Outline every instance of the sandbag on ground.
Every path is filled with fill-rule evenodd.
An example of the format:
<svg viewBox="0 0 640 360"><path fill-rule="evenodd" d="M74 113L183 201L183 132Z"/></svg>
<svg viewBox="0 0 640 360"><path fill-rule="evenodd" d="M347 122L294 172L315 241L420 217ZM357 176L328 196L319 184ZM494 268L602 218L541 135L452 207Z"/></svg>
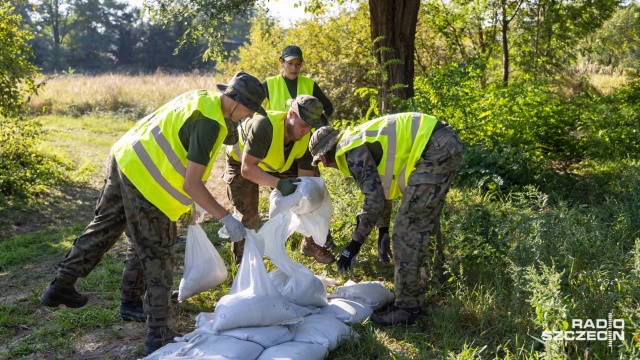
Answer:
<svg viewBox="0 0 640 360"><path fill-rule="evenodd" d="M222 297L219 301L214 311L211 329L217 331L228 330L243 327L255 327L275 325L283 325L300 323L305 315L310 313L308 309L294 304L285 299L274 286L269 279L260 253L255 244L255 235L248 231L241 264L229 294Z"/></svg>
<svg viewBox="0 0 640 360"><path fill-rule="evenodd" d="M188 357L200 358L209 356L218 356L222 359L235 360L255 360L263 352L264 348L258 344L248 341L239 340L233 337L209 334L204 334L193 339L188 343L172 354L160 357L159 360L165 360L184 359Z"/></svg>
<svg viewBox="0 0 640 360"><path fill-rule="evenodd" d="M332 299L327 306L321 308L320 314L329 314L334 316L339 320L345 323L351 324L364 322L367 319L373 314L373 309L369 306L362 304L358 302L346 299Z"/></svg>
<svg viewBox="0 0 640 360"><path fill-rule="evenodd" d="M170 343L162 347L146 357L142 360L160 360L161 357L166 356L173 354L179 350L179 349L188 344L188 342L184 341L180 342Z"/></svg>
<svg viewBox="0 0 640 360"><path fill-rule="evenodd" d="M318 314L305 317L303 323L297 326L295 335L293 340L295 341L322 345L327 347L331 351L335 349L345 341L349 339L352 335L357 336L349 327L334 317L329 315Z"/></svg>
<svg viewBox="0 0 640 360"><path fill-rule="evenodd" d="M381 282L375 281L364 282L356 283L350 280L342 286L336 288L334 292L328 295L328 299L340 298L352 300L371 307L374 310L379 309L391 303L394 299L394 294L383 286Z"/></svg>
<svg viewBox="0 0 640 360"><path fill-rule="evenodd" d="M320 360L325 359L329 353L328 347L316 344L305 343L292 341L293 342L288 342L277 345L264 350L257 360L274 360L278 359L283 360Z"/></svg>

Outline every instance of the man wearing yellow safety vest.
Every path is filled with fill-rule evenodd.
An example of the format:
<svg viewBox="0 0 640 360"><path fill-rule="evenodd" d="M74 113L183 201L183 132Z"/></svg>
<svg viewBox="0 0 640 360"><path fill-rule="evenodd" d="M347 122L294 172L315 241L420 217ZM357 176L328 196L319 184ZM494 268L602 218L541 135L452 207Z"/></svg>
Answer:
<svg viewBox="0 0 640 360"><path fill-rule="evenodd" d="M39 299L43 305L53 307L62 305L73 308L85 306L89 299L75 290L76 280L89 274L108 250L114 245L125 229L135 251L127 251L127 261L141 262L145 289L143 312L133 318L146 317L148 327L144 343L144 356L148 355L173 340L176 335L168 327L174 263L174 247L176 240L176 220L186 212L190 212L195 202L224 224L233 242L245 238L246 229L218 203L204 185L209 177L216 155L223 142L236 137L235 123L256 113L267 114L260 104L264 101L266 94L259 79L241 71L226 85L217 85L221 93L204 90L189 91L177 97L141 120L112 147L107 164L105 183L96 205L95 216L60 264L55 278ZM135 307L129 303L131 313L135 313Z"/></svg>
<svg viewBox="0 0 640 360"><path fill-rule="evenodd" d="M266 79L263 83L263 85L267 91L267 98L265 104L266 110L278 110L287 111L289 107L286 102L300 95L311 95L316 98L322 103L323 109L321 120L323 126L329 125L329 117L333 114L334 109L330 99L326 96L317 83L310 78L300 75L303 62L303 55L300 47L293 45L288 45L282 51L279 59L282 70L281 74ZM325 244L326 249L332 250L335 245L329 232ZM315 176L321 176L317 167L314 171Z"/></svg>
<svg viewBox="0 0 640 360"><path fill-rule="evenodd" d="M345 274L353 268L356 257L373 228L378 226L378 256L387 263L391 254L395 264L394 274L395 294L394 305L386 311L374 314L370 320L381 325L412 324L421 316L425 293L429 278L429 244L444 204L446 195L454 178L461 161L464 145L458 136L449 125L431 116L419 113L400 113L386 116L371 120L343 133L329 126L318 129L311 137L309 145L314 165L321 161L325 167L337 168L346 176L353 177L365 197L362 212L356 216L357 222L351 241L341 254L337 265L340 273ZM390 248L389 229L392 198L403 197L394 221L393 234L393 255Z"/></svg>
<svg viewBox="0 0 640 360"><path fill-rule="evenodd" d="M287 111L289 108L287 101L301 95L311 95L319 100L323 107L323 114L322 119L323 125L328 125L328 119L333 113L334 109L331 102L315 81L307 77L300 75L301 68L303 63L303 56L300 47L293 45L289 45L284 48L279 59L282 69L282 74L267 78L262 85L267 89L267 99L264 107L268 110Z"/></svg>
<svg viewBox="0 0 640 360"><path fill-rule="evenodd" d="M258 209L259 199L259 185L276 188L284 195L289 195L296 190L296 176L314 176L314 168L311 164L311 156L308 146L311 129L320 126L320 118L322 114L322 105L314 96L302 95L294 98L287 112L268 110L268 116L257 116L239 125L240 140L236 145L227 147L227 164L224 177L230 202L234 205L244 226L251 229L257 229L260 217ZM305 237L300 252L307 256L312 256L321 263L331 263L336 259L327 249L316 244L312 238ZM245 243L241 241L233 244L233 253L236 264L240 263Z"/></svg>

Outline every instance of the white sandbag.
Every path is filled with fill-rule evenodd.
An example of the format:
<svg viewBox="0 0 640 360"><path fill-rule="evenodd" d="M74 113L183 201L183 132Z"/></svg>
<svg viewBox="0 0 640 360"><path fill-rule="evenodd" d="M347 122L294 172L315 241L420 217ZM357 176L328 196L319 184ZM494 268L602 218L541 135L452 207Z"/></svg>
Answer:
<svg viewBox="0 0 640 360"><path fill-rule="evenodd" d="M162 347L146 357L141 360L160 360L162 357L170 355L175 353L184 346L189 344L186 342L173 342L175 343L170 343Z"/></svg>
<svg viewBox="0 0 640 360"><path fill-rule="evenodd" d="M264 224L258 233L263 239L265 243L265 248L264 255L268 257L274 264L278 268L269 274L270 280L278 290L286 299L295 304L302 306L325 306L328 304L326 292L322 283L319 279L315 277L313 272L305 266L290 259L286 251L286 241L298 224L297 220L289 213L281 213Z"/></svg>
<svg viewBox="0 0 640 360"><path fill-rule="evenodd" d="M331 352L345 341L349 339L352 335L351 328L338 320L333 316L320 314L305 316L303 323L297 326L295 335L293 341L317 344L327 347Z"/></svg>
<svg viewBox="0 0 640 360"><path fill-rule="evenodd" d="M237 360L254 360L261 354L264 348L258 344L253 342L239 340L233 337L209 334L203 334L203 335L193 339L187 344L171 355L163 356L158 360L165 360L184 359L189 357L198 358L218 356L220 359Z"/></svg>
<svg viewBox="0 0 640 360"><path fill-rule="evenodd" d="M178 299L181 303L188 298L210 289L222 283L227 277L228 273L223 260L199 224L195 225L189 225L187 235L184 263L184 271L183 276L180 282Z"/></svg>
<svg viewBox="0 0 640 360"><path fill-rule="evenodd" d="M331 219L333 212L333 207L330 196L323 179L315 177L313 177L309 180L318 183L324 194L322 202L316 209L310 212L303 213L299 212L293 215L299 219L299 225L296 230L297 231L306 236L313 238L315 243L321 246L324 246L329 230Z"/></svg>
<svg viewBox="0 0 640 360"><path fill-rule="evenodd" d="M350 280L340 287L339 287L332 293L327 295L329 299L339 298L352 300L370 307L374 310L379 309L391 303L394 299L394 294L383 286L382 282L374 281L356 283Z"/></svg>
<svg viewBox="0 0 640 360"><path fill-rule="evenodd" d="M255 234L248 230L242 261L229 294L224 296L219 300L214 312L211 329L216 331L220 331L244 327L252 327L294 324L299 323L309 310L294 304L286 300L273 285L269 279L261 255L256 246Z"/></svg>
<svg viewBox="0 0 640 360"><path fill-rule="evenodd" d="M296 214L302 214L311 212L320 207L324 199L325 195L324 189L325 187L323 179L318 177L299 177L300 181L295 183L297 187L293 194L285 196L278 190L274 189L270 195L269 219L283 212L290 212Z"/></svg>
<svg viewBox="0 0 640 360"><path fill-rule="evenodd" d="M266 327L241 328L223 331L219 335L229 336L241 340L250 341L258 344L265 348L268 348L292 340L294 336L295 330L295 326L270 326Z"/></svg>
<svg viewBox="0 0 640 360"><path fill-rule="evenodd" d="M284 343L265 349L258 358L257 360L321 360L327 358L329 353L328 348L322 345L291 341Z"/></svg>
<svg viewBox="0 0 640 360"><path fill-rule="evenodd" d="M340 281L338 281L334 279L322 276L323 275L315 275L322 283L325 288L340 286L341 285Z"/></svg>
<svg viewBox="0 0 640 360"><path fill-rule="evenodd" d="M373 309L370 307L354 301L345 299L330 299L329 305L321 308L320 314L333 315L339 320L345 323L352 324L364 322L367 319L373 314Z"/></svg>

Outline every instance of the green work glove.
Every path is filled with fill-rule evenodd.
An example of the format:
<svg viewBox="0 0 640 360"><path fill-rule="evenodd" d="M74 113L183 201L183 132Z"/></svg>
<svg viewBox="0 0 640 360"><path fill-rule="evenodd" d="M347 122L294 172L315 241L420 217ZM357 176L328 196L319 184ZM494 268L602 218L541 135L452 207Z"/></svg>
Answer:
<svg viewBox="0 0 640 360"><path fill-rule="evenodd" d="M280 179L277 184L277 189L285 196L292 194L296 190L297 186L298 185L293 182L300 182L300 178L283 178L285 179Z"/></svg>

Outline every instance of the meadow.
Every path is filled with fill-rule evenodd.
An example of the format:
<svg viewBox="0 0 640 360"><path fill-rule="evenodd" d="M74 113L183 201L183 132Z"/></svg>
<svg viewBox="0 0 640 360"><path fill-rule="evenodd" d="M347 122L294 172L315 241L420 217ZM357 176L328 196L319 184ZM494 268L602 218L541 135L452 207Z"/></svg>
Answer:
<svg viewBox="0 0 640 360"><path fill-rule="evenodd" d="M636 155L584 158L541 170L504 149L475 144L470 146L443 213L442 225L445 241L444 280L434 278L425 307L426 315L416 325L382 328L367 322L352 327L361 336L350 340L329 355L329 359L640 359L640 222L640 163ZM144 76L104 75L98 76L68 75L50 80L44 92L28 104L46 130L37 151L57 159L66 175L59 185L45 188L37 198L24 202L17 198L0 204L0 300L0 359L137 359L142 353L144 324L125 323L118 317L120 277L126 244L123 237L88 277L78 281L76 288L90 297L89 305L80 309L48 309L39 304L38 297L54 276L56 267L92 216L93 206L102 182L101 171L110 147L137 119L187 89L212 88L217 80L205 74L167 75L161 73ZM223 284L182 303L172 303L174 329L185 333L194 330L194 317L200 312L212 312L218 299L229 291L236 269L232 264L229 244L216 236L220 223L208 217L203 227L227 264L230 276ZM378 261L374 232L364 247L351 276L340 276L333 265L316 264L298 253L300 235L294 235L289 241L289 253L293 260L309 266L316 273L342 282L379 280L393 290L393 265ZM335 208L331 225L338 252L348 243L362 199L354 183L331 169L323 170ZM624 322L624 340L548 340L543 332L576 331L574 320L607 319L609 315ZM207 188L229 209L221 176L223 157L219 155ZM182 274L184 243L177 245L176 289ZM259 208L266 220L268 188ZM461 132L464 142L472 144L472 130ZM607 78L596 78L603 87L614 87ZM536 179L529 184L519 185L517 177ZM499 178L494 171L503 166L504 171Z"/></svg>

